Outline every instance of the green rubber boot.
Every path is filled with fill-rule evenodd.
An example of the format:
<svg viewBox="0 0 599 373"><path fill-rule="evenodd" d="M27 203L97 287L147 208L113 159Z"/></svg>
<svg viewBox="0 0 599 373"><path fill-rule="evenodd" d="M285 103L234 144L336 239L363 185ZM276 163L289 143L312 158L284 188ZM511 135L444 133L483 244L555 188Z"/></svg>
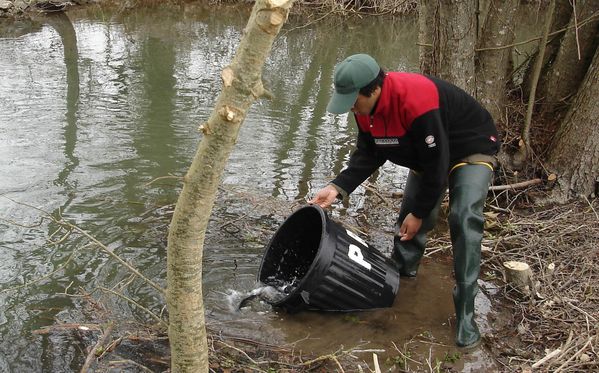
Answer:
<svg viewBox="0 0 599 373"><path fill-rule="evenodd" d="M456 316L456 344L461 347L472 347L479 343L481 338L478 328L474 319L475 311L474 301L478 290L477 282L480 270L481 246L484 225L483 208L492 174L491 168L485 165L475 164L467 164L456 169L450 174L449 183L450 211L448 216L454 259L454 267L456 282L453 294Z"/></svg>
<svg viewBox="0 0 599 373"><path fill-rule="evenodd" d="M421 176L410 170L406 184L399 215L395 226L394 247L392 257L398 267L399 272L401 276L411 277L415 277L417 273L420 261L424 253L427 236L427 233L435 227L441 201L443 197L440 198L435 207L428 216L423 220L422 225L418 233L410 241L400 241L398 234L400 226L404 219L412 209L415 202L415 196L421 185Z"/></svg>
<svg viewBox="0 0 599 373"><path fill-rule="evenodd" d="M456 338L455 336L456 346L470 348L475 347L479 344L481 337L478 327L474 319L475 313L474 300L478 290L478 284L458 284L454 287L453 296L456 313Z"/></svg>

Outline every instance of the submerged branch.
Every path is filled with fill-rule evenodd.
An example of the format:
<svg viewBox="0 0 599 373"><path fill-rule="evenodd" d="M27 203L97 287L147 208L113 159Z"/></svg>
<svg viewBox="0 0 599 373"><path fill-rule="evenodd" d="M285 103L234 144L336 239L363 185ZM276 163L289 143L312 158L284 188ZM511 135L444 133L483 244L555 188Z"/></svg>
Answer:
<svg viewBox="0 0 599 373"><path fill-rule="evenodd" d="M100 248L106 253L113 258L138 277L140 278L164 296L166 296L165 290L148 278L142 274L135 268L117 255L105 245L89 233L78 226L63 219L62 218L59 212L59 218L56 218L51 214L44 210L26 203L17 201L9 197L4 195L0 196L3 197L14 203L31 208L38 211L44 215L43 219L48 219L61 226L68 229L70 235L70 231L76 231L85 237Z"/></svg>
<svg viewBox="0 0 599 373"><path fill-rule="evenodd" d="M100 349L105 341L112 332L114 328L114 324L112 323L107 326L102 335L98 340L94 347L92 348L87 356L83 366L80 372L83 373L87 373L97 353Z"/></svg>
<svg viewBox="0 0 599 373"><path fill-rule="evenodd" d="M0 290L0 294L25 288L37 283L41 282L51 277L55 274L59 272L68 265L78 252L80 248L73 250L71 254L64 263L60 264L54 271L52 271L45 275L25 283L20 285ZM88 244L82 248L85 248L91 244Z"/></svg>
<svg viewBox="0 0 599 373"><path fill-rule="evenodd" d="M126 268L137 276L142 279L148 284L164 296L166 295L166 291L154 282L142 274L136 269L112 251L106 246L94 237L88 233L84 230L73 224L65 221L61 221L55 220L56 223L67 226L75 230L93 242L101 248L105 252L116 260Z"/></svg>
<svg viewBox="0 0 599 373"><path fill-rule="evenodd" d="M128 297L123 294L111 289L103 287L98 287L101 291L110 293L119 297L123 299L137 307L145 312L153 318L158 322L165 327L168 327L168 324L157 315L156 314L140 304L134 300Z"/></svg>

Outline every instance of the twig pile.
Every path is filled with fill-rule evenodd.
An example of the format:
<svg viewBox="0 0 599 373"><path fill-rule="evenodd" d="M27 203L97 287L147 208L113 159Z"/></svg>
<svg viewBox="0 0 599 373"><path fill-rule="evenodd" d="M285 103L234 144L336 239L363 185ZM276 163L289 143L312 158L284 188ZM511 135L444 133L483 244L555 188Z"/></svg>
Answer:
<svg viewBox="0 0 599 373"><path fill-rule="evenodd" d="M503 355L507 357L502 363L511 368L515 364L554 371L585 372L599 370L599 344L598 340L599 318L599 202L595 200L554 207L524 215L515 213L511 217L499 218L500 224L490 230L491 235L485 243L493 246L488 257L483 260L483 267L498 274L503 273L502 262L514 260L528 263L534 272L534 289L529 297L516 292L508 286L504 286L504 295L513 316L509 323L514 328L504 328L495 335L497 344L508 342Z"/></svg>
<svg viewBox="0 0 599 373"><path fill-rule="evenodd" d="M259 372L268 373L273 371L290 373L309 372L329 372L334 371L342 373L352 371L358 366L357 359L353 354L356 349L340 349L330 354L316 357L303 355L300 351L295 351L292 345L278 346L257 341L251 339L235 337L225 337L213 332L209 334L210 362L210 373L233 372Z"/></svg>

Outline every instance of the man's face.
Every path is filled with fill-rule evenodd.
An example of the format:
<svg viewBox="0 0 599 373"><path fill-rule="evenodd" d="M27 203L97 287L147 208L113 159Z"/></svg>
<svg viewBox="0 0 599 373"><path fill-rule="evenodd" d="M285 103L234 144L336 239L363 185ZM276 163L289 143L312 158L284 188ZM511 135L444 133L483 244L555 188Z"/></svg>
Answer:
<svg viewBox="0 0 599 373"><path fill-rule="evenodd" d="M381 89L380 87L377 87L370 96L365 96L359 93L356 101L350 110L352 113L360 115L369 115L374 107L380 95Z"/></svg>

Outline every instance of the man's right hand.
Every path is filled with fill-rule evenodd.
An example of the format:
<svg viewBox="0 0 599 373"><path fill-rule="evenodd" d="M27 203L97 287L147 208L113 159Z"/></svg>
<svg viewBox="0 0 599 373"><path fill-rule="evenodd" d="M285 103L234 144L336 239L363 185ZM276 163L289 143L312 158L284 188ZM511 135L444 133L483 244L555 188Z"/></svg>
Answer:
<svg viewBox="0 0 599 373"><path fill-rule="evenodd" d="M417 234L420 229L422 225L422 219L418 218L411 213L409 213L404 219L399 230L398 234L400 238L400 241L406 241L410 240Z"/></svg>
<svg viewBox="0 0 599 373"><path fill-rule="evenodd" d="M330 184L318 191L313 199L308 202L311 204L316 204L323 208L330 206L334 202L336 198L339 193L335 187Z"/></svg>

